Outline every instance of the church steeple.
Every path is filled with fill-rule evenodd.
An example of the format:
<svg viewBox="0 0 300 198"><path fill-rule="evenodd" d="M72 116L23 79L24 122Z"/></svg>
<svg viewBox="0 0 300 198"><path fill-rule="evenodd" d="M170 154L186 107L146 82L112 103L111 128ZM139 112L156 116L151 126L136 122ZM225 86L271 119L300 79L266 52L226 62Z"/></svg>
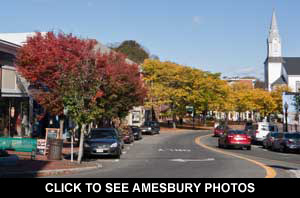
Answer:
<svg viewBox="0 0 300 198"><path fill-rule="evenodd" d="M270 31L269 40L277 37L277 38L281 37L279 35L279 31L277 23L276 13L274 9L273 12L271 24Z"/></svg>
<svg viewBox="0 0 300 198"><path fill-rule="evenodd" d="M271 20L271 25L269 33L268 44L268 57L280 57L282 56L281 47L281 41L280 37L279 32L276 15L275 10L273 10L272 21Z"/></svg>

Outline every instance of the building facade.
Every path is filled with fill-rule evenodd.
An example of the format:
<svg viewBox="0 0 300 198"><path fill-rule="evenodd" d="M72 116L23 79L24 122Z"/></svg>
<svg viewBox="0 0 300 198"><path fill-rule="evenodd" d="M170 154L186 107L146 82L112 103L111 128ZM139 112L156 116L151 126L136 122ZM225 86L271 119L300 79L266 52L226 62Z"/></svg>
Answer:
<svg viewBox="0 0 300 198"><path fill-rule="evenodd" d="M264 71L265 75L265 84L268 91L272 91L276 85L287 85L291 88L293 92L300 92L300 57L283 57L282 52L282 45L275 11L273 11L273 14L269 34L267 41L267 57L265 61Z"/></svg>
<svg viewBox="0 0 300 198"><path fill-rule="evenodd" d="M28 85L24 79L17 73L14 63L17 51L21 45L4 40L3 41L0 36L0 89L1 87L0 96L0 136L29 136L31 129L31 123L30 118L32 110L32 104L29 96L27 93Z"/></svg>

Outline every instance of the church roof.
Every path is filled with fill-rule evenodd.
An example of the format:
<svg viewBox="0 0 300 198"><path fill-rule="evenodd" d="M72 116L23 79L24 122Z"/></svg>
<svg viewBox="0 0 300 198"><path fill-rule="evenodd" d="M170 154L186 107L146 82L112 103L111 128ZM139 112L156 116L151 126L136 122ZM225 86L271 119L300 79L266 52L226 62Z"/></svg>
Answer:
<svg viewBox="0 0 300 198"><path fill-rule="evenodd" d="M280 76L276 81L272 83L272 86L276 85L280 85L287 84L287 83L284 78L283 76Z"/></svg>
<svg viewBox="0 0 300 198"><path fill-rule="evenodd" d="M288 75L300 75L300 57L285 57L283 58L284 62L283 60L283 65L285 68Z"/></svg>

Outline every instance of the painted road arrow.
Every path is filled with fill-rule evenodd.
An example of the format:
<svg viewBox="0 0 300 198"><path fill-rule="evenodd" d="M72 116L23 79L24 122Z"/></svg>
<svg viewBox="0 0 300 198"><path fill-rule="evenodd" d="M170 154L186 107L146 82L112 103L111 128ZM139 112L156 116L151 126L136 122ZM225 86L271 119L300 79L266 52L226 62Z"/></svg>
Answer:
<svg viewBox="0 0 300 198"><path fill-rule="evenodd" d="M202 162L209 161L213 161L216 159L212 158L209 158L205 159L173 159L168 161L179 162L183 162L181 163L190 162Z"/></svg>

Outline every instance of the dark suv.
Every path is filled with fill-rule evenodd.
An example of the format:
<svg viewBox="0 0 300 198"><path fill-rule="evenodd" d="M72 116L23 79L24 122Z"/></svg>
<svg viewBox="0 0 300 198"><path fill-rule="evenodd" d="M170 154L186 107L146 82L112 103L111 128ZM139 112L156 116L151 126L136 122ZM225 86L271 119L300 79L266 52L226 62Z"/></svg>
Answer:
<svg viewBox="0 0 300 198"><path fill-rule="evenodd" d="M145 122L141 128L142 133L154 135L155 134L159 134L160 132L160 126L158 122L154 121L148 121L146 122Z"/></svg>

